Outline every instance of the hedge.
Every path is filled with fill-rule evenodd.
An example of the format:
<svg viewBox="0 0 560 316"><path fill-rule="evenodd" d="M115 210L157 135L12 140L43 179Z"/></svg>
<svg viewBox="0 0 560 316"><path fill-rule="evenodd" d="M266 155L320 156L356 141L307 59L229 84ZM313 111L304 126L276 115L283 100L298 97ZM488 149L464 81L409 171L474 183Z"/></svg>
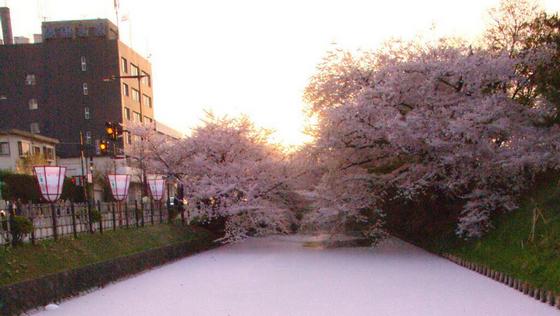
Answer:
<svg viewBox="0 0 560 316"><path fill-rule="evenodd" d="M0 182L3 182L2 189L2 199L7 200L15 201L19 200L23 203L37 203L41 202L41 194L34 176L25 174L18 174L6 172L0 172ZM79 187L72 183L71 178L65 178L63 186L63 190L61 195L61 199L68 200L75 202L84 202L83 187Z"/></svg>

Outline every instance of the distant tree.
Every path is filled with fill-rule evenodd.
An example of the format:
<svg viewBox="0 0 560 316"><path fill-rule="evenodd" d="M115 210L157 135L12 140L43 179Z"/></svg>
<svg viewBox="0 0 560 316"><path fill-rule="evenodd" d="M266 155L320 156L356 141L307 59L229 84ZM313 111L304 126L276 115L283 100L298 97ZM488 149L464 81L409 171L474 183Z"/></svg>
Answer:
<svg viewBox="0 0 560 316"><path fill-rule="evenodd" d="M227 242L237 241L251 235L288 232L292 221L292 214L285 202L281 198L282 192L287 189L286 184L288 176L283 152L277 147L268 143L269 131L257 128L246 118L221 118L208 114L202 126L194 129L191 136L180 140L169 140L156 134L150 129L137 129L132 132L143 137L143 151L148 158L148 169L154 172L173 175L183 183L191 212L196 216L210 220L226 218L226 233L223 240Z"/></svg>
<svg viewBox="0 0 560 316"><path fill-rule="evenodd" d="M546 124L556 124L560 119L558 112L560 111L559 75L560 49L560 26L557 14L549 15L540 7L538 2L533 0L502 0L498 6L490 10L489 14L492 21L488 26L483 37L484 48L496 55L506 54L518 60L515 66L517 81L512 83L508 90L510 95L519 102L530 107L541 107L543 102L555 104L557 109L547 115Z"/></svg>
<svg viewBox="0 0 560 316"><path fill-rule="evenodd" d="M532 83L533 94L537 100L540 98L555 105L555 110L549 114L546 124L560 124L560 19L558 14L550 15L546 13L542 13L530 23L531 33L525 44L524 50L528 52L537 50L545 53L549 57L548 62L540 64L532 71L526 74L528 81Z"/></svg>
<svg viewBox="0 0 560 316"><path fill-rule="evenodd" d="M42 165L48 165L48 163L44 156L40 154L29 154L17 160L17 164L16 168L18 173L26 174L31 175L33 174L33 166Z"/></svg>
<svg viewBox="0 0 560 316"><path fill-rule="evenodd" d="M532 36L534 29L531 28L531 24L539 15L543 10L536 0L501 0L498 6L490 9L488 13L491 21L484 34L483 41L484 45L492 51L496 51L500 52L504 51L512 57L519 53L526 45L528 38Z"/></svg>

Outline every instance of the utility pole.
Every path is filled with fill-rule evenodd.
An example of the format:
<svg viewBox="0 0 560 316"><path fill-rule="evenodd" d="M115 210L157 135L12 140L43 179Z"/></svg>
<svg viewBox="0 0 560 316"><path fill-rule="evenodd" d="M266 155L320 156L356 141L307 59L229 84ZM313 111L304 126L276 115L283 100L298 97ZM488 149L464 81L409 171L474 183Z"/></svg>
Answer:
<svg viewBox="0 0 560 316"><path fill-rule="evenodd" d="M82 185L84 193L84 197L86 202L89 202L87 184L87 175L85 174L85 170L84 165L88 163L85 161L84 148L83 133L84 132L80 131L80 155L81 171Z"/></svg>
<svg viewBox="0 0 560 316"><path fill-rule="evenodd" d="M108 82L113 81L119 79L136 79L138 87L138 94L139 94L138 98L139 106L140 122L144 122L142 103L143 94L142 93L142 79L148 75L142 74L138 74L135 75L112 76L108 78L103 79L104 82ZM143 154L140 159L141 176L140 176L141 184L142 190L141 188L142 197L147 196L146 177L144 166L144 159ZM141 203L142 207L143 209L143 203Z"/></svg>

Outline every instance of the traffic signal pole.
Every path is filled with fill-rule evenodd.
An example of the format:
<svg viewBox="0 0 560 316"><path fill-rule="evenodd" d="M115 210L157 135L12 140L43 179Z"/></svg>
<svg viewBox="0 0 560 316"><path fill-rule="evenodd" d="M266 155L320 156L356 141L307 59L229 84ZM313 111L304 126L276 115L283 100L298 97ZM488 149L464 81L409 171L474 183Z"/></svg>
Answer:
<svg viewBox="0 0 560 316"><path fill-rule="evenodd" d="M107 82L119 79L136 79L138 86L138 92L139 96L138 96L140 120L142 123L144 119L143 113L142 102L143 95L142 92L142 79L148 75L137 73L136 75L132 75L112 76L108 78L103 79L103 81ZM146 176L144 168L143 155L140 159L140 163L141 173L140 177L142 189L142 197L148 195L147 188L146 180ZM115 143L118 136L114 138ZM107 129L107 122L106 127L107 132L109 132ZM142 202L142 208L144 207ZM122 134L122 129L120 131Z"/></svg>
<svg viewBox="0 0 560 316"><path fill-rule="evenodd" d="M83 133L84 132L80 131L80 156L81 168L82 182L82 186L84 191L84 195L85 201L89 201L86 182L87 184L84 164L88 163L85 161L84 148Z"/></svg>

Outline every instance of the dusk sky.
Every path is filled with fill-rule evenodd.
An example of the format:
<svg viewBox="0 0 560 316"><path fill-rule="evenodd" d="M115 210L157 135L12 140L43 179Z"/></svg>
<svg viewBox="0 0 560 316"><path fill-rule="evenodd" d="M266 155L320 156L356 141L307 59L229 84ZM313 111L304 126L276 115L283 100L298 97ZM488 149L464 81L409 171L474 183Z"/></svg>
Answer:
<svg viewBox="0 0 560 316"><path fill-rule="evenodd" d="M306 139L302 132L305 121L302 111L302 93L317 64L336 41L338 47L350 49L371 49L392 37L410 38L421 32L430 36L457 35L473 39L483 30L487 9L497 4L496 0L451 1L440 0L408 1L404 0L382 1L361 1L355 0L333 1L226 1L176 1L120 0L120 15L128 17L127 21L120 21L122 40L150 58L153 65L154 99L157 119L184 132L199 123L205 108L220 114L247 114L260 126L278 130L274 140L287 144L298 144ZM0 0L0 4L11 7L14 36L29 36L40 31L40 20L108 18L114 21L113 0ZM560 0L546 0L541 3L550 12L560 11Z"/></svg>

